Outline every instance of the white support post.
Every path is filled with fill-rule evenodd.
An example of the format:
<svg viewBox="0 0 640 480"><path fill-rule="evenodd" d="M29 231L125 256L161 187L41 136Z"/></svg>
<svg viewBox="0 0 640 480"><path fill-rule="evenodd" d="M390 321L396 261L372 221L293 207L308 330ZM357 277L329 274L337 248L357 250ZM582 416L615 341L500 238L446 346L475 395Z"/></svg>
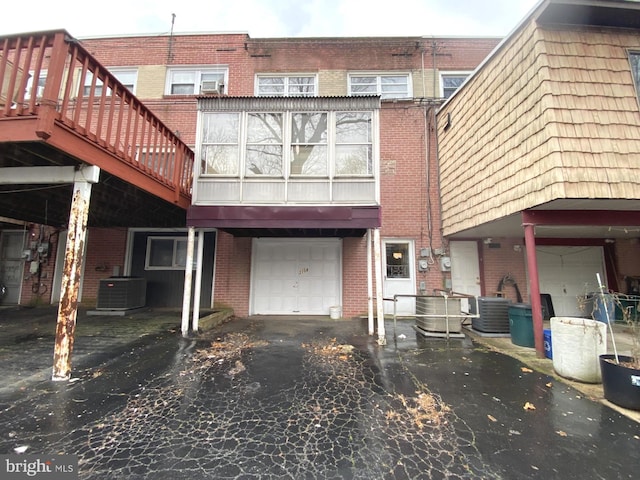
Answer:
<svg viewBox="0 0 640 480"><path fill-rule="evenodd" d="M77 315L77 308L80 284L80 273L82 269L84 247L86 239L87 223L90 201L92 184L98 181L100 169L94 166L79 169L74 175L74 182L72 202L69 216L68 231L61 285L61 295L58 310L55 339L52 381L59 381L69 380L71 369L71 355L74 343L74 337Z"/></svg>
<svg viewBox="0 0 640 480"><path fill-rule="evenodd" d="M196 276L194 288L193 314L192 319L192 331L197 333L199 329L199 322L201 289L203 262L204 238L204 232L201 228L198 232L198 239L196 261Z"/></svg>
<svg viewBox="0 0 640 480"><path fill-rule="evenodd" d="M378 331L378 343L381 345L386 345L385 321L384 316L383 293L382 270L381 254L380 233L379 229L377 227L374 231L374 253L375 261L376 283L376 288Z"/></svg>
<svg viewBox="0 0 640 480"><path fill-rule="evenodd" d="M373 300L373 271L372 248L372 240L371 229L367 229L366 239L367 245L367 278L368 300L368 334L373 336L375 327L374 323Z"/></svg>
<svg viewBox="0 0 640 480"><path fill-rule="evenodd" d="M193 262L195 237L195 227L188 227L188 235L187 252L185 266L185 276L183 300L181 328L183 338L188 336L189 318L189 313L191 301L192 275L193 270L192 266Z"/></svg>

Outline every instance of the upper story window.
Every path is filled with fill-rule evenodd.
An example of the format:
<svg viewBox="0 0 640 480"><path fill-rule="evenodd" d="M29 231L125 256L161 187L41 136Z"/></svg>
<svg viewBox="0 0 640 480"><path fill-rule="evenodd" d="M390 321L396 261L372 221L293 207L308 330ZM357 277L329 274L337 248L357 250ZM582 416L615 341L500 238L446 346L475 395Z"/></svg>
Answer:
<svg viewBox="0 0 640 480"><path fill-rule="evenodd" d="M353 96L358 95L380 95L381 99L398 98L412 98L411 80L409 74L351 74L349 77L349 94Z"/></svg>
<svg viewBox="0 0 640 480"><path fill-rule="evenodd" d="M253 177L306 177L373 176L372 112L316 111L311 112L279 111L275 112L212 112L203 114L202 175L213 175Z"/></svg>
<svg viewBox="0 0 640 480"><path fill-rule="evenodd" d="M137 81L137 69L122 69L114 68L109 70L111 74L127 88L131 93L135 94L135 92ZM87 72L84 83L83 90L83 96L89 96L93 79L93 72ZM99 79L96 79L96 84L94 96L97 97L102 95L103 81ZM111 96L111 90L108 88L107 96Z"/></svg>
<svg viewBox="0 0 640 480"><path fill-rule="evenodd" d="M629 59L631 67L632 76L634 81L635 86L637 95L640 96L640 52L634 51L629 52Z"/></svg>
<svg viewBox="0 0 640 480"><path fill-rule="evenodd" d="M228 71L228 67L218 67L206 68L173 68L168 71L165 94L170 95L196 95L202 93L225 93L227 83Z"/></svg>
<svg viewBox="0 0 640 480"><path fill-rule="evenodd" d="M256 78L256 96L317 96L316 76L312 75L291 75L287 76L267 75L258 75Z"/></svg>
<svg viewBox="0 0 640 480"><path fill-rule="evenodd" d="M46 82L47 73L46 69L39 72L39 77L37 81L37 86L35 92L37 98L41 98L43 95ZM26 89L24 99L28 101L31 97L33 88L35 83L34 72L30 72L30 74L26 85Z"/></svg>
<svg viewBox="0 0 640 480"><path fill-rule="evenodd" d="M449 72L445 73L440 73L440 85L441 89L440 94L441 98L449 98L464 82L471 73L472 72Z"/></svg>

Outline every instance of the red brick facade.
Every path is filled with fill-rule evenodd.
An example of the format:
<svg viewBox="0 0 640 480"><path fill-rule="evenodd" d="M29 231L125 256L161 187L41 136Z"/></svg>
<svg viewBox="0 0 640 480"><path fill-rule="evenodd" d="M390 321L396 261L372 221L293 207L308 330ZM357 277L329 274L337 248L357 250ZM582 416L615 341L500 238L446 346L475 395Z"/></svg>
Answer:
<svg viewBox="0 0 640 480"><path fill-rule="evenodd" d="M449 71L472 71L500 40L495 38L426 38L420 37L362 38L254 39L244 34L187 35L83 39L81 44L107 68L135 67L138 72L136 95L190 146L196 144L197 100L194 95L165 95L165 88L168 70L175 67L192 67L223 66L229 69L224 93L231 96L253 96L257 74L315 74L319 96L348 96L348 74L352 72L389 73L399 72L410 75L412 99L384 100L380 112L380 174L381 238L413 241L416 260L422 248L447 252L447 245L441 234L437 152L434 123L435 111L439 104L439 73ZM250 314L250 292L252 239L218 232L216 243L214 297L216 305L233 307L237 315ZM124 275L128 235L126 229L90 229L84 274L83 303L95 303L100 279L113 275L115 266ZM342 239L342 307L344 316L363 315L367 309L367 284L366 237L348 238ZM415 273L416 289L424 288L420 293L447 286L449 272L441 272L437 260L432 259L429 269ZM33 296L24 293L22 303L33 301ZM47 278L53 278L53 268L47 265ZM486 272L489 283L495 283L491 273Z"/></svg>

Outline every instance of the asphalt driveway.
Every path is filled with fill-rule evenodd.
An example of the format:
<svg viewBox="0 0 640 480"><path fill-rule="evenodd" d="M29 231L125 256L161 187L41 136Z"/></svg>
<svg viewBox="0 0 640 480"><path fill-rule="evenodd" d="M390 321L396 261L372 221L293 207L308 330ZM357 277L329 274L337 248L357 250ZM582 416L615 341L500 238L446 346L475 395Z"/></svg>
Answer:
<svg viewBox="0 0 640 480"><path fill-rule="evenodd" d="M388 326L388 344L382 347L366 334L366 324L360 320L331 320L327 318L264 318L234 319L197 338L183 339L178 332L179 317L147 311L155 326L146 325L147 334L110 338L106 331L117 337L118 325L125 331L143 318L110 319L110 328L92 337L88 330L75 341L79 350L72 382L59 383L35 373L19 380L13 368L22 368L4 327L0 358L5 376L0 395L0 454L13 453L15 448L26 447L26 454L66 453L79 456L79 479L214 479L471 478L600 478L607 479L636 478L640 457L640 425L545 375L531 371L518 361L475 344L469 338L447 340L421 337L414 332L411 321L399 321L396 339ZM39 336L21 339L19 347L33 372L50 372L52 340ZM110 344L100 352L100 338Z"/></svg>

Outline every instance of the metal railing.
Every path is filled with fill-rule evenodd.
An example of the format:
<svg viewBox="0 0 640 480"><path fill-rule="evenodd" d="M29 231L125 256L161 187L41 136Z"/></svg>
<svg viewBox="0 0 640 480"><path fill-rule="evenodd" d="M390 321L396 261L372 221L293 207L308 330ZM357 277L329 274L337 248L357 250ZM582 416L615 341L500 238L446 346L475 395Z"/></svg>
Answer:
<svg viewBox="0 0 640 480"><path fill-rule="evenodd" d="M394 339L396 335L397 317L405 317L418 319L421 318L444 319L445 325L444 331L440 333L448 340L451 336L450 319L458 319L462 322L476 318L480 318L478 304L478 296L476 296L444 290L436 289L434 291L435 295L396 294L391 298L384 298L383 300L388 302L393 301L393 313ZM417 300L421 298L433 298L434 296L443 298L444 302L444 311L441 313L419 313L416 307L416 313L409 315L398 315L397 310L398 300L402 298L413 298ZM469 312L449 313L449 298L464 299L475 302L475 315Z"/></svg>
<svg viewBox="0 0 640 480"><path fill-rule="evenodd" d="M116 160L123 163L174 191L173 201L185 207L190 205L194 157L193 151L104 67L84 49L80 43L62 30L0 37L0 121L37 117L36 135L46 141L57 125L67 128L106 151Z"/></svg>

